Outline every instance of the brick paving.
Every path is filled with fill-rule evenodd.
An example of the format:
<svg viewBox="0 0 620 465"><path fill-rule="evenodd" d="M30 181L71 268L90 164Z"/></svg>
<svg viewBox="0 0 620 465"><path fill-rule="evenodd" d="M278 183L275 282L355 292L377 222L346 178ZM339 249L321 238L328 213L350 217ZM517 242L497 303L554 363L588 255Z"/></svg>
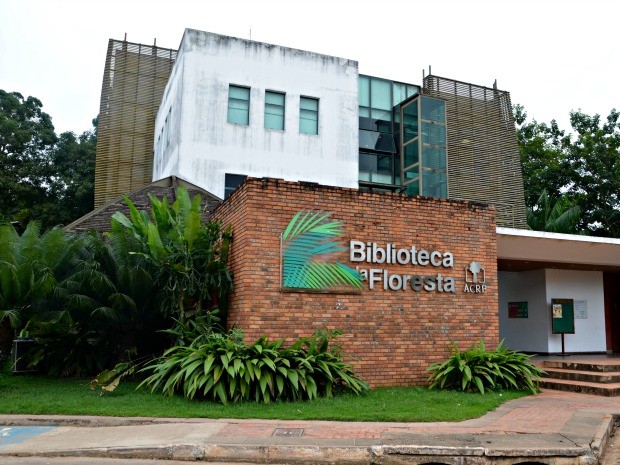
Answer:
<svg viewBox="0 0 620 465"><path fill-rule="evenodd" d="M559 433L577 411L599 412L602 417L611 413L620 414L620 397L605 397L548 390L544 390L541 394L514 400L500 406L497 410L477 419L454 423L445 422L427 423L401 423L300 421L256 420L233 420L215 435L212 440L243 437L250 438L268 438L275 428L304 428L303 438L326 439L361 439L380 438L393 433L458 434Z"/></svg>

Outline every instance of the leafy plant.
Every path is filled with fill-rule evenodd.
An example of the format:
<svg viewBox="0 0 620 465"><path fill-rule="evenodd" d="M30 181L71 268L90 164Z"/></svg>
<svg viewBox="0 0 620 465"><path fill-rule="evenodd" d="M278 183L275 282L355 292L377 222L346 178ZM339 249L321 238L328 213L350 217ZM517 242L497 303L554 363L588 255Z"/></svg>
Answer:
<svg viewBox="0 0 620 465"><path fill-rule="evenodd" d="M11 224L0 224L0 320L7 318L15 330L19 331L36 310L38 304L47 299L52 298L57 285L72 272L82 246L77 237L65 233L60 229L52 229L40 235L40 226L35 222L31 222L20 237Z"/></svg>
<svg viewBox="0 0 620 465"><path fill-rule="evenodd" d="M332 240L343 234L341 221L328 221L329 213L300 211L292 219L282 235L282 239L284 247L284 263L283 268L284 286L292 288L323 289L335 286L347 286L355 288L362 288L361 276L353 269L339 262L326 262L321 259L327 255L346 250L337 242Z"/></svg>
<svg viewBox="0 0 620 465"><path fill-rule="evenodd" d="M232 288L232 279L227 268L228 253L231 236L230 226L223 231L219 222L202 222L201 200L200 194L191 199L184 186L179 186L176 193L176 199L171 206L166 197L161 201L149 194L151 202L151 218L145 211L138 211L129 198L123 197L130 210L130 219L120 212L113 214L111 235L121 236L127 234L134 238L139 248L132 253L140 255L151 270L162 298L161 302L162 312L167 316L172 316L183 324L186 319L200 315L216 306L222 310L228 293Z"/></svg>
<svg viewBox="0 0 620 465"><path fill-rule="evenodd" d="M533 356L505 348L503 339L495 350L486 350L485 343L481 340L473 344L471 349L461 351L453 341L451 355L445 362L431 364L427 371L432 372L428 380L431 384L429 388L452 389L467 391L478 391L483 394L486 389L507 389L528 390L533 393L540 391L535 383L546 373L528 360Z"/></svg>
<svg viewBox="0 0 620 465"><path fill-rule="evenodd" d="M567 197L560 197L556 199L551 198L546 191L543 191L533 207L528 207L526 211L528 227L533 230L561 233L587 235L587 230L579 230L580 212L580 207L571 203Z"/></svg>
<svg viewBox="0 0 620 465"><path fill-rule="evenodd" d="M241 331L234 330L226 334L212 333L207 340L197 339L198 343L187 346L175 346L166 351L161 358L143 370L151 373L140 385L149 387L152 392L160 391L165 395L181 394L188 399L201 398L211 398L223 403L232 402L251 401L267 403L274 399L291 400L313 399L319 396L331 397L337 388L359 394L368 390L368 386L352 372L351 367L343 361L339 353L329 349L329 341L340 332L316 333L310 338L302 338L288 348L282 348L283 340L271 342L264 336L251 345L244 344Z"/></svg>

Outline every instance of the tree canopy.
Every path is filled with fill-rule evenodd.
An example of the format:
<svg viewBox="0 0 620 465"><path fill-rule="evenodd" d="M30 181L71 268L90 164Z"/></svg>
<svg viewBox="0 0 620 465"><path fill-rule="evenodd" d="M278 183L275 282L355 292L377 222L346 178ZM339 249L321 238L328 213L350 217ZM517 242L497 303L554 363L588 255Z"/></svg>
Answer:
<svg viewBox="0 0 620 465"><path fill-rule="evenodd" d="M50 116L42 110L43 106L39 99L32 97L25 98L18 92L7 92L0 89L0 175L0 183L3 187L3 194L0 198L0 217L12 221L18 221L25 227L29 221L37 218L45 229L61 224L67 224L93 209L94 170L96 143L96 129L97 119L93 120L94 129L77 136L71 132L65 132L57 136Z"/></svg>
<svg viewBox="0 0 620 465"><path fill-rule="evenodd" d="M583 232L598 236L620 237L620 113L613 108L605 120L598 115L590 116L580 111L571 112L570 117L572 132L567 132L559 128L555 120L548 124L527 120L527 115L522 106L516 105L515 116L523 174L526 204L531 212L544 216L542 210L555 208L555 217L560 217L563 212L571 211L571 217L576 218L574 207L578 207L578 216L568 232ZM548 198L542 197L545 192Z"/></svg>

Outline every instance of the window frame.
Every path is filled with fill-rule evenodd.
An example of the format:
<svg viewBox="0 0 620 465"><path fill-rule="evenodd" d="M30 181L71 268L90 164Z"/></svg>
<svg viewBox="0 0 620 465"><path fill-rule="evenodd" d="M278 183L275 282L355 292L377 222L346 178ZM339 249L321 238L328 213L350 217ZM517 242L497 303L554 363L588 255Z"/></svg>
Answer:
<svg viewBox="0 0 620 465"><path fill-rule="evenodd" d="M274 130L285 131L286 104L286 93L284 92L269 90L265 90L264 113L264 128ZM267 117L268 115L281 118L281 127L275 127L267 126ZM282 105L268 102L268 95L281 96L282 98ZM274 113L268 112L269 107L277 108L281 108L281 115Z"/></svg>
<svg viewBox="0 0 620 465"><path fill-rule="evenodd" d="M228 96L227 117L227 122L230 124L234 124L242 126L249 126L250 122L250 111L251 91L251 87L234 84L229 84ZM231 119L231 109L236 111L243 110L239 108L231 108L231 102L247 102L247 109L242 111L247 111L246 122L235 121L233 116ZM231 96L231 89L238 89L247 90L247 100Z"/></svg>
<svg viewBox="0 0 620 465"><path fill-rule="evenodd" d="M319 135L319 120L320 98L312 97L301 95L299 102L299 133L309 135ZM315 121L315 127L314 132L309 132L305 130L301 120L306 121ZM316 102L316 110L301 107L303 101L311 101ZM305 111L307 115L309 111L317 116L315 119L308 118L303 116Z"/></svg>

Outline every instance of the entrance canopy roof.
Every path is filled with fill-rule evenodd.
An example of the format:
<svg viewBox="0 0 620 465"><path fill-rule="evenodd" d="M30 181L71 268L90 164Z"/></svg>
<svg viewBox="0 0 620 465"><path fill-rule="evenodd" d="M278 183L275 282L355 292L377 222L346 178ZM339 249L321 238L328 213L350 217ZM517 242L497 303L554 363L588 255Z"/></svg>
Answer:
<svg viewBox="0 0 620 465"><path fill-rule="evenodd" d="M505 271L520 271L533 269L548 268L609 271L620 271L620 239L594 237L497 227L498 269Z"/></svg>

